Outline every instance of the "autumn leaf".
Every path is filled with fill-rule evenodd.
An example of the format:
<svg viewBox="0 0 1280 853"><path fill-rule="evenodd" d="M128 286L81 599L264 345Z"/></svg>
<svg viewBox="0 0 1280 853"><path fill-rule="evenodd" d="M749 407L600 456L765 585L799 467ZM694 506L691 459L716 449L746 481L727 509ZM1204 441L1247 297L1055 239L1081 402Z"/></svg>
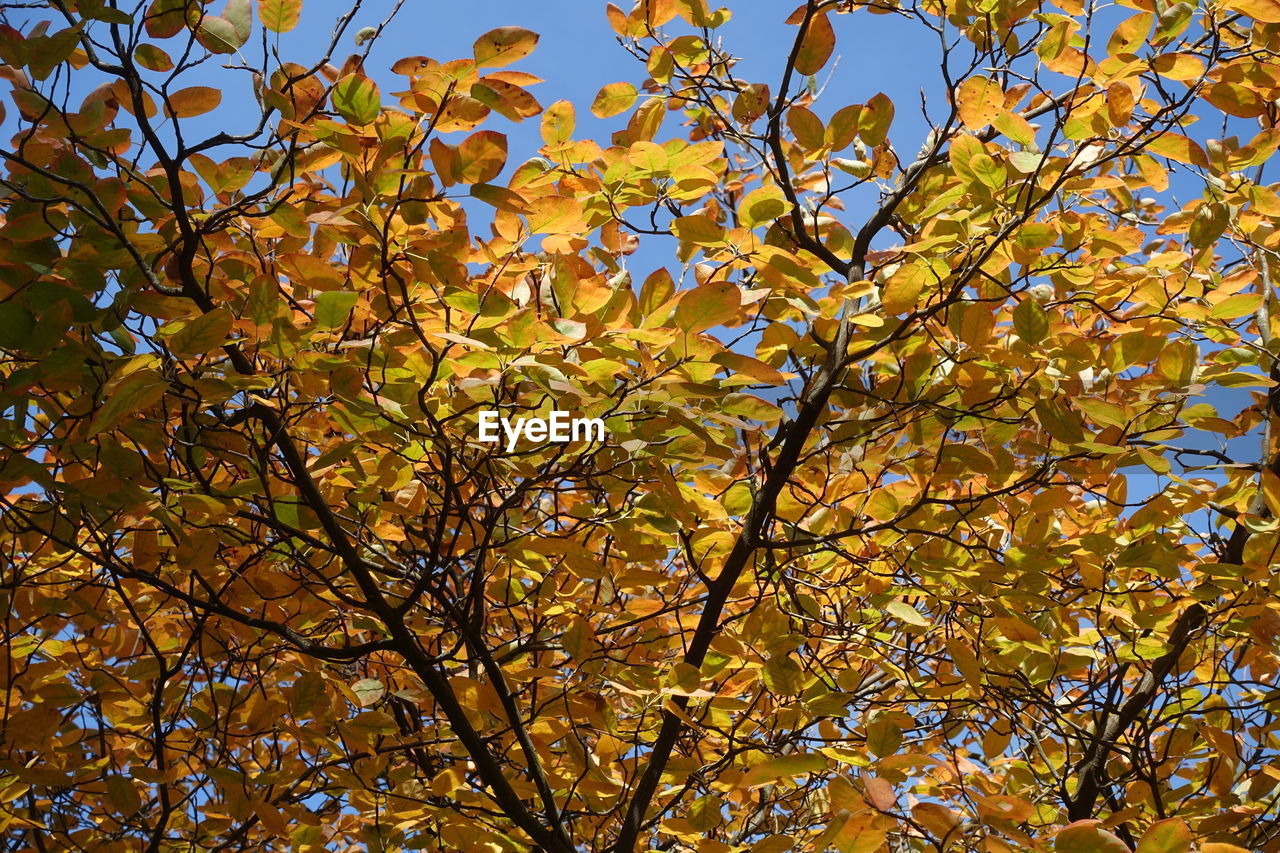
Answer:
<svg viewBox="0 0 1280 853"><path fill-rule="evenodd" d="M740 220L744 226L750 228L773 221L786 214L792 206L778 187L771 186L758 188L745 196L739 206Z"/></svg>
<svg viewBox="0 0 1280 853"><path fill-rule="evenodd" d="M285 33L295 29L300 19L302 0L260 0L258 7L259 19L267 30L277 33Z"/></svg>
<svg viewBox="0 0 1280 853"><path fill-rule="evenodd" d="M362 125L372 124L381 110L381 103L378 88L372 80L360 74L352 74L342 79L334 86L331 97L334 107L342 117L353 124Z"/></svg>
<svg viewBox="0 0 1280 853"><path fill-rule="evenodd" d="M234 322L234 316L224 307L185 320L180 320L166 325L161 331L170 350L180 356L202 355L221 346L226 339Z"/></svg>
<svg viewBox="0 0 1280 853"><path fill-rule="evenodd" d="M795 67L798 72L809 75L815 74L824 67L832 54L836 41L835 32L826 14L816 14L809 21L795 61Z"/></svg>
<svg viewBox="0 0 1280 853"><path fill-rule="evenodd" d="M1041 304L1035 298L1025 298L1017 304L1013 312L1013 326L1021 339L1031 344L1036 344L1043 340L1049 329L1049 323L1048 316Z"/></svg>
<svg viewBox="0 0 1280 853"><path fill-rule="evenodd" d="M539 39L537 34L519 27L500 27L486 33L476 40L473 47L473 53L476 63L483 67L500 67L508 65L530 54L534 49Z"/></svg>
<svg viewBox="0 0 1280 853"><path fill-rule="evenodd" d="M224 837L241 849L745 850L956 849L1239 853L1266 848L1277 774L1267 764L1280 724L1266 714L1280 628L1273 578L1280 488L1271 297L1280 199L1270 181L1280 132L1241 126L1268 116L1276 97L1272 0L1160 4L1100 15L1082 4L854 9L842 2L731 10L703 0L608 3L602 21L542 15L586 99L538 103L533 31L507 26L457 41L428 6L367 0L354 16L319 4L305 34L299 1L246 0L149 0L138 7L39 1L0 30L9 144L0 164L0 529L6 696L0 823L21 845L58 849L203 848ZM946 66L916 63L922 121L858 74L830 74L840 37L914 57L934 53L945 30ZM385 56L381 36L432 30L430 56ZM504 125L541 115L539 134L503 134Z"/></svg>
<svg viewBox="0 0 1280 853"><path fill-rule="evenodd" d="M505 165L507 153L507 141L505 135L492 131L480 131L466 138L458 147L457 179L463 183L487 183L495 179Z"/></svg>
<svg viewBox="0 0 1280 853"><path fill-rule="evenodd" d="M634 85L624 82L610 83L601 88L591 105L591 111L597 118L607 118L626 111L635 103L638 93Z"/></svg>
<svg viewBox="0 0 1280 853"><path fill-rule="evenodd" d="M1223 5L1225 9L1241 13L1261 22L1271 24L1280 23L1280 4L1274 0L1228 0Z"/></svg>
<svg viewBox="0 0 1280 853"><path fill-rule="evenodd" d="M1154 822L1142 835L1137 846L1137 853L1188 853L1191 848L1193 836L1185 821L1174 818Z"/></svg>
<svg viewBox="0 0 1280 853"><path fill-rule="evenodd" d="M199 86L185 88L169 95L166 101L166 113L176 118L186 118L201 115L215 109L221 102L222 94L219 90L208 87Z"/></svg>
<svg viewBox="0 0 1280 853"><path fill-rule="evenodd" d="M573 105L568 101L563 100L555 102L543 112L541 124L541 133L543 141L547 146L554 146L561 145L569 141L572 137L575 125L575 113Z"/></svg>
<svg viewBox="0 0 1280 853"><path fill-rule="evenodd" d="M858 114L858 121L859 135L866 144L874 146L881 144L885 140L894 116L894 106L891 100L881 92L871 98Z"/></svg>
<svg viewBox="0 0 1280 853"><path fill-rule="evenodd" d="M741 305L741 298L739 288L732 283L720 281L701 285L686 293L681 299L675 315L675 323L686 332L692 333L701 332L716 326L730 322L738 316Z"/></svg>
<svg viewBox="0 0 1280 853"><path fill-rule="evenodd" d="M823 769L826 765L826 760L822 755L809 753L791 755L768 760L752 767L743 778L740 784L746 789L776 782L781 779L802 775Z"/></svg>
<svg viewBox="0 0 1280 853"><path fill-rule="evenodd" d="M981 75L965 79L958 89L956 96L957 108L962 122L970 130L980 130L996 119L1003 109L1005 93L995 80Z"/></svg>
<svg viewBox="0 0 1280 853"><path fill-rule="evenodd" d="M1102 828L1098 820L1082 820L1071 824L1061 830L1054 838L1054 848L1057 853L1120 853L1129 849L1120 838Z"/></svg>

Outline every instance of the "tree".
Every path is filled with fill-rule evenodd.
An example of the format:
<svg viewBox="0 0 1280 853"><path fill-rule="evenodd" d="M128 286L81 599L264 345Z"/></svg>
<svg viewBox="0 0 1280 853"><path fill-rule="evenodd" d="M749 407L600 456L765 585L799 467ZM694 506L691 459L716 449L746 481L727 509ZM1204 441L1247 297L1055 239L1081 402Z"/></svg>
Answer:
<svg viewBox="0 0 1280 853"><path fill-rule="evenodd" d="M578 139L569 102L540 107L519 64L539 37L514 26L488 31L459 60L400 59L386 77L368 57L385 25L351 33L357 2L312 57L281 57L278 36L299 23L301 0L160 0L140 5L50 0L0 28L14 134L4 152L0 269L4 651L0 797L6 849L609 851L1191 851L1280 850L1279 645L1280 461L1273 281L1280 197L1262 173L1278 144L1280 10L1268 0L1120 4L809 0L786 19L791 50L770 82L745 80L719 30L731 13L696 0L651 0L606 11L622 45L645 63L644 83L608 82L589 108L618 127L608 143ZM878 27L885 15L909 22L938 60L925 87L926 139L895 130L909 106L830 73L839 35ZM554 410L604 421L605 439L480 441L481 416L546 417ZM206 137L193 131L229 90L261 111ZM518 164L497 124L539 117L543 147ZM734 10L777 28L782 17L744 3Z"/></svg>

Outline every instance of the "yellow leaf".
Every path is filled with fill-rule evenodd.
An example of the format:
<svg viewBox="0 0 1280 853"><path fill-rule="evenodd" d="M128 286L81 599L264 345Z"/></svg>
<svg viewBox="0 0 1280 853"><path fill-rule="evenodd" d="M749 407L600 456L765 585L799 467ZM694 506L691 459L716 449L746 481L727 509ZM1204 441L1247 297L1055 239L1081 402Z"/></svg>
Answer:
<svg viewBox="0 0 1280 853"><path fill-rule="evenodd" d="M737 317L741 307L741 294L739 288L730 282L721 281L701 285L686 293L681 299L675 313L675 323L686 332L695 333L732 321Z"/></svg>
<svg viewBox="0 0 1280 853"><path fill-rule="evenodd" d="M892 102L884 93L879 93L871 98L861 110L858 116L859 135L867 145L876 146L884 142L894 117L895 108Z"/></svg>
<svg viewBox="0 0 1280 853"><path fill-rule="evenodd" d="M1280 0L1224 0L1222 7L1231 11L1239 12L1261 22L1271 24L1280 23Z"/></svg>
<svg viewBox="0 0 1280 853"><path fill-rule="evenodd" d="M739 204L739 214L740 222L744 227L751 228L771 222L785 215L793 207L778 187L770 185L758 188L747 194Z"/></svg>
<svg viewBox="0 0 1280 853"><path fill-rule="evenodd" d="M628 82L615 82L602 87L597 94L591 106L591 111L597 118L607 118L623 112L630 108L636 101L638 94L636 87Z"/></svg>
<svg viewBox="0 0 1280 853"><path fill-rule="evenodd" d="M265 28L273 32L282 33L287 32L295 28L299 20L302 4L301 0L260 0L258 12L260 20Z"/></svg>
<svg viewBox="0 0 1280 853"><path fill-rule="evenodd" d="M824 756L814 753L805 753L782 756L768 760L751 768L743 777L739 787L750 788L775 782L781 779L821 771L827 767L827 761Z"/></svg>
<svg viewBox="0 0 1280 853"><path fill-rule="evenodd" d="M456 173L458 181L466 184L487 183L493 180L501 171L507 159L507 140L505 135L494 131L484 130L471 135L460 144L457 151Z"/></svg>
<svg viewBox="0 0 1280 853"><path fill-rule="evenodd" d="M1005 94L1002 87L994 80L981 75L966 79L960 86L956 96L957 108L962 122L970 130L980 130L992 122L1003 110Z"/></svg>
<svg viewBox="0 0 1280 853"><path fill-rule="evenodd" d="M520 27L508 26L494 29L481 36L473 45L473 54L477 64L486 67L501 67L516 61L530 54L534 49L539 39L538 34Z"/></svg>
<svg viewBox="0 0 1280 853"><path fill-rule="evenodd" d="M585 226L581 204L576 198L565 196L553 195L542 197L531 202L528 218L531 233L560 234L568 234L579 233Z"/></svg>
<svg viewBox="0 0 1280 853"><path fill-rule="evenodd" d="M560 100L548 107L543 114L541 122L541 135L544 142L547 146L556 146L568 142L572 137L575 126L575 112L572 103L566 100Z"/></svg>

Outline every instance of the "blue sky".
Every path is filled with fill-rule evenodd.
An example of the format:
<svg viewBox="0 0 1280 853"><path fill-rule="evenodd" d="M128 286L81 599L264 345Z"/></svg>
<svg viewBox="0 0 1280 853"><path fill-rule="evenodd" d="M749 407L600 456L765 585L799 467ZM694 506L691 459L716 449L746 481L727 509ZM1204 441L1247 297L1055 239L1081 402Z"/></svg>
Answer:
<svg viewBox="0 0 1280 853"><path fill-rule="evenodd" d="M642 64L619 45L600 0L472 0L460 3L430 3L410 0L379 41L366 68L379 80L387 78L386 68L400 56L422 54L440 60L467 57L474 39L495 26L519 25L542 35L536 52L513 67L540 75L547 81L531 89L544 106L564 97L578 105L580 135L590 138L617 128L625 116L598 123L585 109L601 85L623 79L638 84L647 76ZM832 89L839 89L843 95L826 99L831 109L865 99L882 90L902 106L917 104L919 87L937 78L936 71L920 59L936 55L936 46L921 39L921 28L894 16L870 16L864 13L841 22ZM748 78L775 83L797 28L783 24L791 5L739 0L727 4L735 16L720 30L730 51L744 59L739 67ZM304 7L302 23L291 39L300 49L316 44L329 28L332 13L327 5L312 1ZM388 3L373 3L355 17L355 28L379 23ZM513 137L512 153L521 150ZM617 4L628 10L631 4L625 0Z"/></svg>
<svg viewBox="0 0 1280 853"><path fill-rule="evenodd" d="M469 57L474 39L494 27L514 25L535 31L542 37L535 53L510 67L540 76L546 81L529 89L544 107L560 99L570 99L577 108L577 137L606 142L611 132L625 125L626 115L597 121L587 109L601 85L620 80L640 85L647 76L644 66L618 43L600 0L472 0L460 3L436 3L408 0L374 45L364 69L382 88L385 104L394 101L388 93L402 89L405 79L389 72L392 63L403 56L424 55L440 61ZM872 16L864 12L839 20L836 54L818 81L829 86L816 111L824 115L884 91L898 106L894 137L904 147L900 155L909 159L928 130L919 112L921 87L931 87L930 100L940 107L944 101L936 66L937 44L918 24L890 15ZM776 86L797 28L784 24L790 6L737 0L728 4L735 16L717 31L731 52L743 60L737 68L741 76ZM215 67L222 56L187 76L185 85L208 84L223 89L223 104L211 114L183 122L189 136L250 127L254 108L248 81ZM317 57L328 42L336 16L348 8L345 4L305 0L299 27L278 37L281 58L305 64ZM494 114L483 126L509 134L512 166L535 154L539 143L537 118L516 124ZM380 24L393 4L387 0L366 0L335 51L334 64L358 49L353 37L361 28ZM244 49L246 63L255 63L261 32L255 19L255 33ZM668 28L675 33L689 30L678 18ZM460 132L445 137L455 143L466 135ZM221 12L220 1L210 8Z"/></svg>

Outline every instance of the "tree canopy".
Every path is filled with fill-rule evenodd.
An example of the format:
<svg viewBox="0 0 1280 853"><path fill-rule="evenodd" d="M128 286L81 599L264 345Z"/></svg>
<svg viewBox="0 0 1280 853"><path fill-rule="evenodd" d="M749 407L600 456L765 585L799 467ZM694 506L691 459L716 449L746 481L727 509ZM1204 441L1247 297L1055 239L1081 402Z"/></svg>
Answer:
<svg viewBox="0 0 1280 853"><path fill-rule="evenodd" d="M0 709L0 848L7 850L381 850L737 853L927 851L1280 851L1280 449L1275 265L1280 197L1264 170L1280 144L1280 5L1273 0L807 0L800 8L663 0L599 9L637 63L632 81L603 80L592 103L538 102L537 77L521 68L539 35L488 21L455 56L378 58L385 28L429 23L432 3L343 6L325 43L289 56L279 35L335 9L299 0L41 0L5 10L0 32L6 140L0 161L0 595L4 605ZM892 20L917 32L921 101L904 104L836 70L839 57ZM553 410L602 421L607 433L563 442L479 440L481 416L548 417ZM786 42L769 76L748 77L725 27L733 16ZM574 117L588 110L611 127L609 138L583 139Z"/></svg>

